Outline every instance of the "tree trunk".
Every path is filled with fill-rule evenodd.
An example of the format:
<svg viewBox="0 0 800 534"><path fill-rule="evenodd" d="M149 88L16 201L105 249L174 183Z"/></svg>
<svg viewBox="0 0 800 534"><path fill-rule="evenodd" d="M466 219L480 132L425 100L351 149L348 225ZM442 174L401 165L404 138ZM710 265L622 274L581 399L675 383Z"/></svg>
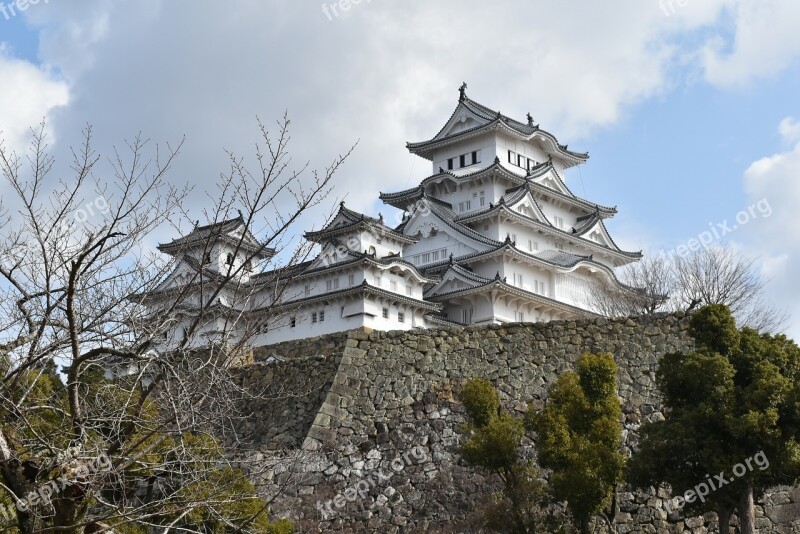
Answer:
<svg viewBox="0 0 800 534"><path fill-rule="evenodd" d="M730 521L732 509L728 505L720 506L717 512L718 516L718 527L720 534L729 534L730 528Z"/></svg>
<svg viewBox="0 0 800 534"><path fill-rule="evenodd" d="M754 505L753 490L752 486L747 486L747 488L741 493L738 506L741 534L755 534L755 526Z"/></svg>

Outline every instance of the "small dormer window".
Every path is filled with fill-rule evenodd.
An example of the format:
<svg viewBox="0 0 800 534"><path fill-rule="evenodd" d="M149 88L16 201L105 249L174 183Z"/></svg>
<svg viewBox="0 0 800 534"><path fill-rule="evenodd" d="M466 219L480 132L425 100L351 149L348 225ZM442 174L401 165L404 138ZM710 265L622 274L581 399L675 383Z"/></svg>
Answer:
<svg viewBox="0 0 800 534"><path fill-rule="evenodd" d="M229 253L227 254L226 255L226 265L232 266L233 264L234 258L233 254Z"/></svg>

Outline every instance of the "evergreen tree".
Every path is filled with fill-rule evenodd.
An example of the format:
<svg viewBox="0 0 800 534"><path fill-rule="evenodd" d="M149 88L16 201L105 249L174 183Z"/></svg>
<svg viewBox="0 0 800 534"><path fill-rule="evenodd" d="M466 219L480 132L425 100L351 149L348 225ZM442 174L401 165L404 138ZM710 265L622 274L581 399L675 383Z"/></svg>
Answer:
<svg viewBox="0 0 800 534"><path fill-rule="evenodd" d="M616 485L623 480L625 458L621 450L621 408L617 395L617 368L611 354L586 354L579 361L577 371L564 373L550 389L548 402L541 414L530 411L527 420L528 426L538 434L537 445L541 467L552 470L550 484L553 495L558 501L565 501L582 533L588 533L591 517L604 511L613 512Z"/></svg>
<svg viewBox="0 0 800 534"><path fill-rule="evenodd" d="M690 333L696 341L696 350L688 354L668 354L662 358L656 378L658 387L664 396L666 420L643 425L640 448L631 465L631 481L640 487L668 483L677 497L672 502L675 508L685 508L687 513L717 511L721 532L728 533L731 514L738 509L742 534L755 533L754 498L772 485L795 483L800 474L800 347L782 335L761 334L750 328L738 329L730 311L723 305L708 305L694 314L690 322Z"/></svg>

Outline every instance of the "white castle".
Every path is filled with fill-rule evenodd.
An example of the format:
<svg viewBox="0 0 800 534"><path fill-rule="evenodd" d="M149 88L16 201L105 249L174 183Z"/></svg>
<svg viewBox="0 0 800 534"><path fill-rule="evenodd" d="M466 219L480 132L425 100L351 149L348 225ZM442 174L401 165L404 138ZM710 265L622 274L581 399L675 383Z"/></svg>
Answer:
<svg viewBox="0 0 800 534"><path fill-rule="evenodd" d="M599 314L593 302L597 289L620 286L613 269L639 260L642 253L621 251L610 236L603 221L616 214L616 208L599 205L572 194L562 178L566 169L585 163L589 155L572 151L532 121L519 122L467 98L466 84L461 87L458 105L442 129L431 140L406 144L411 153L431 161L433 174L412 189L379 195L383 202L403 211L402 223L395 227L342 206L328 226L304 236L321 247L317 258L291 267L251 275L257 262L272 257L271 249L250 257L263 247L240 218L194 229L190 234L158 248L176 258L176 269L145 301L155 311L164 311L165 303L179 291L191 296L174 311L174 327L164 335L163 346L168 346L185 336L187 325L197 318L197 294L198 279L210 285L227 269L245 267L234 288L221 290L214 305L203 309L202 327L188 344L201 346L216 338L247 335L253 347L354 329L399 330L437 326L547 321Z"/></svg>

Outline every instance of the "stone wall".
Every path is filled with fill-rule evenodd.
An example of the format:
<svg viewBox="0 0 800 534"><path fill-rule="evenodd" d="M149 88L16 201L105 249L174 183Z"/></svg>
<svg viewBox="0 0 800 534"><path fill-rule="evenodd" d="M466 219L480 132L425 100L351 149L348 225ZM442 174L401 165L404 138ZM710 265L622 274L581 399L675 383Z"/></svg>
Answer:
<svg viewBox="0 0 800 534"><path fill-rule="evenodd" d="M480 532L480 516L498 487L496 480L464 464L458 453L466 416L456 396L465 382L475 377L486 377L495 384L507 409L522 413L529 402L540 408L548 387L560 373L572 369L583 352L611 352L617 360L624 415L624 438L627 448L636 445L640 423L663 419L654 382L657 361L666 352L691 350L693 344L687 333L688 319L679 315L649 319L591 320L400 332L352 332L346 335L342 354L249 369L251 384L283 380L279 389L292 390L291 380L309 380L309 373L320 384L319 395L293 404L280 413L260 411L264 418L255 430L262 432L262 452L298 444L302 436L305 457L299 467L274 473L264 482L280 495L273 504L274 514L291 516L304 532ZM713 516L683 519L679 514L669 515L663 505L668 496L662 491L657 494L620 493L619 532L710 532L715 521ZM800 492L783 488L766 497L757 511L760 532L800 532ZM295 422L285 429L284 415ZM281 350L299 354L286 344Z"/></svg>

